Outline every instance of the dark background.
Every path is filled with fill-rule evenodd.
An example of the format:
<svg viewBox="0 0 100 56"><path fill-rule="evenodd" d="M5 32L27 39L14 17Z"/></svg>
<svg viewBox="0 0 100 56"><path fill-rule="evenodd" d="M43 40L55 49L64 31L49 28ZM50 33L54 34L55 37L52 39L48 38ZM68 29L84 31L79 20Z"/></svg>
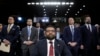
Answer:
<svg viewBox="0 0 100 56"><path fill-rule="evenodd" d="M26 19L28 18L33 18L34 16L39 17L43 17L43 7L42 6L28 5L26 4L29 2L33 2L31 1L36 2L44 1L42 0L0 0L0 22L4 24L8 24L7 23L8 16L13 15L15 15L23 17L23 19L25 19L21 24L25 24ZM74 5L71 7L69 12L67 16L65 16L65 13L69 7L67 6L60 6L58 7L58 11L57 16L62 17L67 17L71 16L75 17L81 17L86 14L89 14L91 16L92 20L92 24L100 24L99 19L100 19L99 16L99 10L100 12L99 7L100 7L99 4L100 6L99 0L55 0L56 1L62 1L60 2L66 1L64 2L70 1L74 2ZM46 6L45 9L46 7L47 16L51 18L50 19L53 17L55 17L54 13L56 8L55 6ZM84 9L81 11L80 12L77 16L75 14L80 8ZM84 8L82 8L83 5L87 6ZM15 23L19 24L18 22ZM47 1L47 0L43 0L45 1ZM53 1L54 1L54 0L50 0Z"/></svg>

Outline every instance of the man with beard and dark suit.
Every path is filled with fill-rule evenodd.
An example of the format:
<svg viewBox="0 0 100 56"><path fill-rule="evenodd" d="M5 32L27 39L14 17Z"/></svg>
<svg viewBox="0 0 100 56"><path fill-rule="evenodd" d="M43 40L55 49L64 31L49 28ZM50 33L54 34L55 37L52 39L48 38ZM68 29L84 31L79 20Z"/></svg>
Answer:
<svg viewBox="0 0 100 56"><path fill-rule="evenodd" d="M2 31L3 37L2 36L3 40L3 43L6 45L11 45L10 50L10 52L8 53L3 53L3 56L14 56L15 54L15 50L17 42L16 43L18 36L19 38L19 29L16 24L15 26L14 24L15 20L14 16L9 16L8 19L8 25L4 26Z"/></svg>
<svg viewBox="0 0 100 56"><path fill-rule="evenodd" d="M72 56L69 50L63 41L59 40L56 39L56 32L54 27L52 26L47 26L45 30L45 38L47 39L40 40L36 45L33 52L35 54L32 56Z"/></svg>
<svg viewBox="0 0 100 56"><path fill-rule="evenodd" d="M22 52L22 56L35 56L32 54L34 53L32 52L36 50L33 50L35 43L37 42L37 29L36 28L32 26L32 19L27 19L27 26L26 27L22 29L21 36L21 44L22 48L21 46Z"/></svg>
<svg viewBox="0 0 100 56"><path fill-rule="evenodd" d="M82 37L82 42L81 49L84 49L83 55L86 56L96 56L96 53L98 52L96 52L98 44L98 41L97 30L95 26L91 25L91 17L88 15L87 14L84 18L85 24L81 27Z"/></svg>

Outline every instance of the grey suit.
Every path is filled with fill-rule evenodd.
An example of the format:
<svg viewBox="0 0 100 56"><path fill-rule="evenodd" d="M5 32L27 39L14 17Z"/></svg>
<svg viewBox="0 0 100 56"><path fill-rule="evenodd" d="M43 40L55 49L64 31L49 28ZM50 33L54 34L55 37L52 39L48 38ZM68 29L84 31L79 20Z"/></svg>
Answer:
<svg viewBox="0 0 100 56"><path fill-rule="evenodd" d="M37 35L38 37L37 33L37 29L34 27L31 28L31 30L30 41L33 41L35 43L33 44L29 46L28 46L22 43L25 41L28 41L28 31L27 27L26 27L22 29L21 36L22 48L22 50L23 56L27 56L27 51L29 51L30 56L33 56L33 50L34 46L37 41Z"/></svg>

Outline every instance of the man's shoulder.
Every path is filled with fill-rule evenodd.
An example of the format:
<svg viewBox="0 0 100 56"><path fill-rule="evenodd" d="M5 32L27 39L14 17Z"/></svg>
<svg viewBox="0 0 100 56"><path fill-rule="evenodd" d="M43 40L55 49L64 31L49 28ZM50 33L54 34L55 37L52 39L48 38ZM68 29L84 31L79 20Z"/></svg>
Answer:
<svg viewBox="0 0 100 56"><path fill-rule="evenodd" d="M60 44L65 44L63 40L60 40L56 39L55 41L59 43Z"/></svg>
<svg viewBox="0 0 100 56"><path fill-rule="evenodd" d="M33 26L32 25L32 29L37 30L37 28Z"/></svg>

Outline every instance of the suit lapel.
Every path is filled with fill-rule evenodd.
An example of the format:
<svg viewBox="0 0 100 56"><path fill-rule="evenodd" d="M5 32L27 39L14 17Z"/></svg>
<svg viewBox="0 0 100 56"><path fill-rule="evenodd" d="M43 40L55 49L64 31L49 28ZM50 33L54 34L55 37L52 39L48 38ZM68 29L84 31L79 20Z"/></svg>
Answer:
<svg viewBox="0 0 100 56"><path fill-rule="evenodd" d="M69 31L68 32L72 35L70 27L68 25L68 29Z"/></svg>
<svg viewBox="0 0 100 56"><path fill-rule="evenodd" d="M14 29L14 25L13 25L8 34L12 32L11 31ZM8 29L8 26L7 27ZM8 31L7 30L7 32L8 32Z"/></svg>
<svg viewBox="0 0 100 56"><path fill-rule="evenodd" d="M43 49L44 56L47 56L47 50L48 52L47 47L47 41L46 38L43 45L42 45L44 49ZM46 48L44 48L44 47L45 47Z"/></svg>
<svg viewBox="0 0 100 56"><path fill-rule="evenodd" d="M60 54L60 45L57 40L55 40L55 44L53 45L55 45L54 50L55 48L55 56L59 56Z"/></svg>
<svg viewBox="0 0 100 56"><path fill-rule="evenodd" d="M25 31L27 38L28 36L28 30L26 26Z"/></svg>

